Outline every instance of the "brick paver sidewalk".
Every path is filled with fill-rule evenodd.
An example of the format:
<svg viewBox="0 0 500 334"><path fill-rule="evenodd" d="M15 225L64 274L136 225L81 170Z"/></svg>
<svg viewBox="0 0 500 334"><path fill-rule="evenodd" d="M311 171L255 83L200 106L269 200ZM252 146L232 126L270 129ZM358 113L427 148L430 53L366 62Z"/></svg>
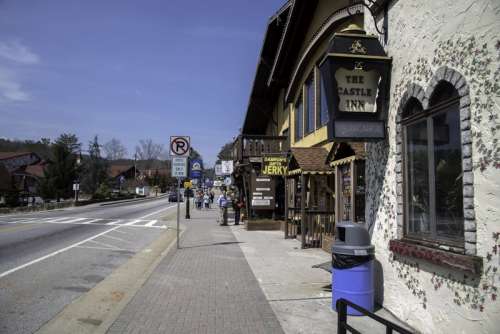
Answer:
<svg viewBox="0 0 500 334"><path fill-rule="evenodd" d="M172 251L158 266L146 283L127 306L107 333L249 333L283 333L279 323L264 295L233 234L227 226L220 226L216 223L217 209L213 209L206 211L193 210L192 219L182 222L187 228L181 239L181 249Z"/></svg>

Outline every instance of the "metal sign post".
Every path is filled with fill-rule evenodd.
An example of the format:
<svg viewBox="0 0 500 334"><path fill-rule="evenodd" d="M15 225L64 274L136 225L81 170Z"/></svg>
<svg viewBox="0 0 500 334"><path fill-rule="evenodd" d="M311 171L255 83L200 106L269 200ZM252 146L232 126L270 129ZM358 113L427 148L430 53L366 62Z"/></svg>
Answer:
<svg viewBox="0 0 500 334"><path fill-rule="evenodd" d="M186 136L170 136L170 155L172 156L171 175L177 178L178 182L177 187L177 249L181 248L180 247L180 242L179 238L180 234L180 194L181 180L187 177L188 173L188 169L187 162L190 150L190 137Z"/></svg>
<svg viewBox="0 0 500 334"><path fill-rule="evenodd" d="M180 192L181 178L178 178L177 197L177 249L180 249L180 242L179 238L180 230Z"/></svg>

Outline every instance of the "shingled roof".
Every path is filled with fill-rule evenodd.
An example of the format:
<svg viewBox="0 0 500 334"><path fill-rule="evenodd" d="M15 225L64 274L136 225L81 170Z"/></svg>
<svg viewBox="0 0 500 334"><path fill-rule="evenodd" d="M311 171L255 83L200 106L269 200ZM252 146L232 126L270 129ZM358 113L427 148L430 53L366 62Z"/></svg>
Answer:
<svg viewBox="0 0 500 334"><path fill-rule="evenodd" d="M289 168L290 172L300 170L301 173L327 173L332 172L331 167L326 164L328 153L326 149L322 147L317 147L301 148L295 147L297 148L291 148L291 159L289 164Z"/></svg>

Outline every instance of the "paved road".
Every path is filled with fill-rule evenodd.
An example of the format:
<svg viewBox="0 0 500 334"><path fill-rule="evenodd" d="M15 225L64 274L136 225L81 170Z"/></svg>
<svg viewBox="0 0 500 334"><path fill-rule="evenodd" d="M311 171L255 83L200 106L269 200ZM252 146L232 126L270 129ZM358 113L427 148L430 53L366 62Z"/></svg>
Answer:
<svg viewBox="0 0 500 334"><path fill-rule="evenodd" d="M173 222L176 205L163 199L149 201L133 202L102 206L97 205L38 213L0 216L0 333L32 333L62 310L69 303L89 290L132 256L146 247L158 237ZM172 222L166 223L159 218L172 213Z"/></svg>

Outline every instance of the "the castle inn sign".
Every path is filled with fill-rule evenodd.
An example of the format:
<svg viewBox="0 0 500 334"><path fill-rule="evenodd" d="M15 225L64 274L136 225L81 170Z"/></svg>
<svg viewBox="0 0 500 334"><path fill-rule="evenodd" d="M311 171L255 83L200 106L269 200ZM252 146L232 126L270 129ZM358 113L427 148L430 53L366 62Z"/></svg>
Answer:
<svg viewBox="0 0 500 334"><path fill-rule="evenodd" d="M328 134L328 139L332 141L376 141L386 138L385 127L387 116L390 68L392 59L387 56L379 41L375 36L363 34L358 31L356 32L336 33L329 46L328 53L322 61L319 66L325 90L329 113Z"/></svg>

